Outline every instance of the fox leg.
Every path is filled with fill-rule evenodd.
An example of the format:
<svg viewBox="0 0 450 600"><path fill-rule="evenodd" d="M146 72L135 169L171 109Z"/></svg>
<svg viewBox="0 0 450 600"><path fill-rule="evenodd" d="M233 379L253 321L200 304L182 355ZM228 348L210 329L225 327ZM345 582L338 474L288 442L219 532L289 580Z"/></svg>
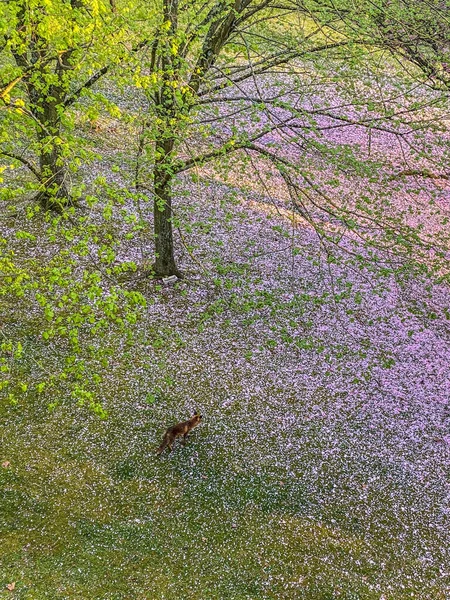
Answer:
<svg viewBox="0 0 450 600"><path fill-rule="evenodd" d="M187 437L189 432L188 432L184 434L183 437L183 445L187 445L186 444Z"/></svg>
<svg viewBox="0 0 450 600"><path fill-rule="evenodd" d="M162 453L166 446L167 445L163 443L157 450L156 452L159 456Z"/></svg>
<svg viewBox="0 0 450 600"><path fill-rule="evenodd" d="M169 444L169 441L167 435L165 435L162 442L160 446L157 450L157 454L160 455Z"/></svg>

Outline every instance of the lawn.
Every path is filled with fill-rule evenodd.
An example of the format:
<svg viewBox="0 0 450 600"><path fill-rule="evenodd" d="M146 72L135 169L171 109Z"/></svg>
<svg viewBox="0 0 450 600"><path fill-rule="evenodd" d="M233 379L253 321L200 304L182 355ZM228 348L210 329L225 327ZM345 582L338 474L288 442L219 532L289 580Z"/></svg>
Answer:
<svg viewBox="0 0 450 600"><path fill-rule="evenodd" d="M109 416L104 420L62 396L51 410L44 395L28 394L17 406L1 400L1 538L0 597L27 599L211 599L400 600L408 598L443 600L448 596L449 547L447 489L449 457L447 340L444 320L423 320L416 283L405 284L403 290L374 292L361 277L336 306L324 301L331 285L322 266L311 258L313 234L304 227L295 233L304 248L293 263L281 252L289 222L282 214L270 212L265 202L250 201L222 183L205 182L199 197L194 186L185 209L197 242L196 254L222 279L219 286L197 270L186 251L181 258L187 278L172 287L141 279L137 284L149 303L129 346L116 338L117 355L100 388L100 398ZM192 432L187 444L157 458L155 451L167 426L189 417L198 407L205 421ZM404 309L404 300L414 288L416 315ZM446 288L435 288L435 302L445 305ZM29 351L40 341L28 331ZM343 276L335 292L348 290ZM204 202L205 189L211 198L207 211ZM196 223L209 223L199 235Z"/></svg>
<svg viewBox="0 0 450 600"><path fill-rule="evenodd" d="M379 251L369 217L397 213L420 232L446 232L450 211L448 178L427 177L427 169L441 173L449 142L440 129L422 139L406 133L407 149L385 130L343 125L330 112L329 102L341 103L337 73L330 78L322 98L306 65L298 98L289 98L289 81L271 86L279 75L262 76L257 82L268 97L279 87L294 106L309 108L315 124L298 114L311 151L307 153L294 135L289 146L276 127L260 143L298 164L327 208L336 201L346 219L360 202L364 216L357 224L309 204L309 222L293 203L282 177L259 156L228 157L180 176L174 189L176 256L185 278L170 286L147 276L154 255L151 194L135 194L135 162L146 98L104 79L96 87L122 109L122 119L102 111L91 119L86 98L73 111L83 148L95 151L88 167L82 165L79 176L99 201L74 212L74 229L63 218L56 226L26 197L15 198L0 221L0 234L15 253L14 258L39 283L41 265L63 270L65 260L74 260L66 288L55 283L55 297L75 291L85 269L99 277L105 298L112 281L141 293L147 302L127 337L111 320L96 338L91 322L80 328L80 358L87 360L86 378L107 415L104 419L72 398L70 377L37 393L30 383L18 400L0 397L0 599L29 600L447 600L450 596L449 478L450 474L450 293L448 285L427 278L399 242L400 253ZM1 296L1 335L22 341L23 357L7 356L14 376L34 384L63 371L69 353L67 337L43 339L42 330L56 322L52 313L46 322L31 290L29 297ZM226 107L215 102L210 114L221 117L206 143L198 123L191 124L196 151L227 137L232 130L249 131L262 125L241 107L233 118L226 118ZM168 426L191 417L197 408L203 415L203 423L193 431L185 448L176 443L173 453L154 454ZM28 184L25 168L6 173L12 191ZM269 102L262 120L283 122L286 108ZM443 123L449 114L434 106L423 110L423 119ZM354 87L362 99L374 82L361 74ZM408 175L403 168L413 158L425 170ZM331 254L324 250L323 237L328 232L335 243ZM386 94L399 84L386 71ZM350 118L373 118L376 112L359 115L357 103ZM240 89L254 95L256 83L249 80ZM53 308L65 316L67 297ZM150 179L149 163L140 174L146 185ZM424 243L421 261L435 251ZM114 266L124 269L114 281ZM101 262L110 249L114 259Z"/></svg>

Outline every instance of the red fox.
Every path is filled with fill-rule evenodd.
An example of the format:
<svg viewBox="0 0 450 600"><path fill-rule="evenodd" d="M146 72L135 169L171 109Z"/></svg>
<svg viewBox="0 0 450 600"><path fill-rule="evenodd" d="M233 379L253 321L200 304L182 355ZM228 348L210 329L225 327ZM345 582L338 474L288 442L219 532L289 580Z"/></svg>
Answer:
<svg viewBox="0 0 450 600"><path fill-rule="evenodd" d="M185 445L187 436L191 430L199 424L203 416L196 411L195 415L189 420L175 425L167 429L162 442L160 446L157 450L157 454L160 455L167 446L171 452L172 450L172 445L177 437L183 436L183 442Z"/></svg>

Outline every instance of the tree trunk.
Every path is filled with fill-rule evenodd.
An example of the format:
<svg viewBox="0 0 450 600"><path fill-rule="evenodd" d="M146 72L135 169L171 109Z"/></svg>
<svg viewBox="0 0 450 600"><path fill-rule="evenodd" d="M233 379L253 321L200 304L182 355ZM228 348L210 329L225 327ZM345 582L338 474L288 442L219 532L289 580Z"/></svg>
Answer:
<svg viewBox="0 0 450 600"><path fill-rule="evenodd" d="M71 200L68 183L68 172L65 164L61 144L56 142L60 136L60 125L56 103L45 101L41 103L42 114L40 116L42 127L38 126L38 137L40 146L39 155L39 159L42 187L41 191L37 194L37 198L41 204L46 210L50 209L59 212L66 206L71 205Z"/></svg>
<svg viewBox="0 0 450 600"><path fill-rule="evenodd" d="M167 164L163 162L157 162L155 166L153 175L154 183L154 222L155 244L155 261L153 269L157 277L165 277L173 275L182 277L181 273L178 269L175 262L174 253L172 213L172 201L171 178L167 168Z"/></svg>
<svg viewBox="0 0 450 600"><path fill-rule="evenodd" d="M61 123L59 111L63 110L64 101L68 87L64 77L64 70L70 68L71 52L63 53L59 58L54 74L56 78L56 83L49 85L47 91L42 91L46 88L47 78L50 74L49 65L46 60L48 49L46 42L39 36L37 24L34 22L30 39L24 38L24 49L12 51L18 66L27 71L31 65L36 65L33 76L25 79L26 90L30 103L30 110L36 121L40 171L39 175L40 189L36 197L43 207L61 212L63 207L71 204L71 200L68 183L68 172L64 161L62 147L60 143ZM17 32L26 32L28 28L26 17L26 3L22 3L18 15ZM79 0L71 0L72 7L77 8L81 6Z"/></svg>
<svg viewBox="0 0 450 600"><path fill-rule="evenodd" d="M162 48L161 61L161 67L163 74L162 86L156 96L157 102L157 115L161 124L155 144L155 153L156 157L153 176L155 198L154 203L155 262L153 269L157 277L165 277L173 275L183 277L176 265L174 255L173 231L172 194L171 184L173 177L172 161L176 140L174 123L177 123L179 116L172 83L178 79L178 56L172 52L172 39L176 35L178 18L178 0L163 0L165 22L171 24Z"/></svg>

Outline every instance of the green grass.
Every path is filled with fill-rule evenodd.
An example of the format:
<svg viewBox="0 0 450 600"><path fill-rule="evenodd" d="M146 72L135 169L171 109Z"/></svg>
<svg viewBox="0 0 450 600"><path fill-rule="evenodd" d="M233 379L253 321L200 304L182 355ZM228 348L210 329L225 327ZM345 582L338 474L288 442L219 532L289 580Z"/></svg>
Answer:
<svg viewBox="0 0 450 600"><path fill-rule="evenodd" d="M415 597L413 552L396 559L391 540L374 539L368 542L366 524L337 503L318 509L305 480L274 465L272 458L280 439L268 430L259 464L254 458L255 443L244 427L230 440L220 430L226 415L216 416L194 431L186 447L176 446L174 452L157 458L153 451L165 424L155 422L154 407L135 407L117 404L110 407L110 417L105 422L74 408L62 407L50 413L36 405L23 408L3 406L2 459L10 461L10 467L0 469L0 534L1 538L0 597L20 599L170 599L233 600L292 599L331 600L335 598L380 600L380 589L392 584L392 593L384 597L397 599ZM308 463L308 444L304 445L296 469ZM403 585L411 576L411 587L402 589L397 578L400 559ZM443 598L438 589L430 585L427 598ZM309 453L314 455L316 432L310 430ZM10 582L17 582L13 593L5 588ZM326 484L315 489L327 496Z"/></svg>

